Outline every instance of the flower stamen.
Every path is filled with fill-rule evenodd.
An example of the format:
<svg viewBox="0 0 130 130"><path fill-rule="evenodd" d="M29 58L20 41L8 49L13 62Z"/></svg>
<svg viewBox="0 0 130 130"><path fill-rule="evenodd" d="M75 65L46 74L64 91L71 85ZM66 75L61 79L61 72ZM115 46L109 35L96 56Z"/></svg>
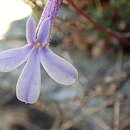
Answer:
<svg viewBox="0 0 130 130"><path fill-rule="evenodd" d="M35 47L37 48L41 48L42 46L42 44L40 43L35 43Z"/></svg>

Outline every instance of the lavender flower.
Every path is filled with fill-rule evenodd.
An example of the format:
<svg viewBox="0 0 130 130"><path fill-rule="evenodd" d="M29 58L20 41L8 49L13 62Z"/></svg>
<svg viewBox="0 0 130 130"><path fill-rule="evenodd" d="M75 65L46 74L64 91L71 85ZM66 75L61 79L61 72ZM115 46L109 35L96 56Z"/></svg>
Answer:
<svg viewBox="0 0 130 130"><path fill-rule="evenodd" d="M40 21L36 29L36 23L33 17L30 17L27 22L26 29L26 36L28 44L25 46L21 48L15 49L11 49L7 51L0 53L0 71L6 72L11 71L15 69L26 61L26 65L24 67L23 71L19 77L16 89L16 94L18 99L26 103L35 103L38 99L40 92L41 83L40 64L41 63L43 67L51 78L57 82L64 85L69 85L73 84L76 80L78 76L78 72L77 71L72 65L62 58L57 55L51 50L49 48L49 42L51 31L52 25L54 22L60 4L57 2L60 0L49 0L44 10Z"/></svg>

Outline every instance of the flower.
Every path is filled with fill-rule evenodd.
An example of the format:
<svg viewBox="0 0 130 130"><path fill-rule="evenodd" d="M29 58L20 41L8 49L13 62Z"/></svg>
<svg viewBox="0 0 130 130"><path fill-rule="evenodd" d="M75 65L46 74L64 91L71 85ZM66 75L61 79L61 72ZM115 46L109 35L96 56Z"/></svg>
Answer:
<svg viewBox="0 0 130 130"><path fill-rule="evenodd" d="M41 82L40 65L41 63L43 67L50 77L57 82L64 85L70 85L74 83L78 77L78 73L76 69L69 63L65 60L54 53L49 47L49 43L52 26L54 22L61 4L62 0L48 0L43 11L39 24L36 27L36 23L33 17L30 17L27 22L26 27L26 36L27 42L28 44L21 48L16 49L12 49L0 53L0 71L4 72L8 72L13 70L25 62L26 62L23 71L20 76L17 83L16 90L16 94L18 99L26 103L30 103L30 104L34 103L38 100L40 92Z"/></svg>
<svg viewBox="0 0 130 130"><path fill-rule="evenodd" d="M18 99L23 102L33 104L31 103L35 103L38 99L40 92L41 83L40 64L41 63L43 67L51 78L57 82L64 85L69 85L73 84L76 80L78 76L78 73L76 69L69 63L65 60L54 53L49 47L49 43L52 25L52 19L49 17L44 18L40 24L40 25L37 31L36 27L36 23L33 17L30 17L27 22L26 29L26 36L28 44L21 48L16 49L12 49L0 53L0 71L5 72L11 71L15 69L26 61L23 71L20 76L17 83L16 90L16 94Z"/></svg>

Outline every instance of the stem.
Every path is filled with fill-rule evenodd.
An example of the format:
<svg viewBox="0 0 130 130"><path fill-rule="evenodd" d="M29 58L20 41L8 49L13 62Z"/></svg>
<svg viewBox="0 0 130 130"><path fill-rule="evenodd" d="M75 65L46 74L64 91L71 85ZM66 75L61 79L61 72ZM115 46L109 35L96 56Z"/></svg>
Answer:
<svg viewBox="0 0 130 130"><path fill-rule="evenodd" d="M33 5L34 3L34 7L35 6L39 9L37 10L42 10L42 8L35 2L37 1L31 0L30 1ZM26 2L26 1L25 0L25 2Z"/></svg>
<svg viewBox="0 0 130 130"><path fill-rule="evenodd" d="M117 34L107 29L99 24L95 21L89 16L86 14L79 8L77 6L73 1L74 0L66 0L70 3L68 4L71 4L74 9L81 15L89 21L96 26L97 29L104 33L107 33L108 35L113 37L122 42L122 44L130 45L130 41L126 39L123 38Z"/></svg>

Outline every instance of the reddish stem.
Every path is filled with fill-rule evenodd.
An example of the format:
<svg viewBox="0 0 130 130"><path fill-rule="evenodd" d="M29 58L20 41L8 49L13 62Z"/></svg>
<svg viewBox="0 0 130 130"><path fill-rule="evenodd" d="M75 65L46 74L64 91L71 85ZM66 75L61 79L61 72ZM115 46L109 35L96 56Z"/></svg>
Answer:
<svg viewBox="0 0 130 130"><path fill-rule="evenodd" d="M102 32L106 33L111 36L119 40L120 42L121 40L123 44L124 43L128 45L130 45L130 41L128 41L128 40L123 38L117 34L107 29L100 25L101 24L96 23L96 21L94 21L91 17L86 14L79 8L77 6L73 1L74 0L66 0L70 3L68 4L71 4L74 9L81 15L88 20L93 24L97 27L96 28Z"/></svg>

